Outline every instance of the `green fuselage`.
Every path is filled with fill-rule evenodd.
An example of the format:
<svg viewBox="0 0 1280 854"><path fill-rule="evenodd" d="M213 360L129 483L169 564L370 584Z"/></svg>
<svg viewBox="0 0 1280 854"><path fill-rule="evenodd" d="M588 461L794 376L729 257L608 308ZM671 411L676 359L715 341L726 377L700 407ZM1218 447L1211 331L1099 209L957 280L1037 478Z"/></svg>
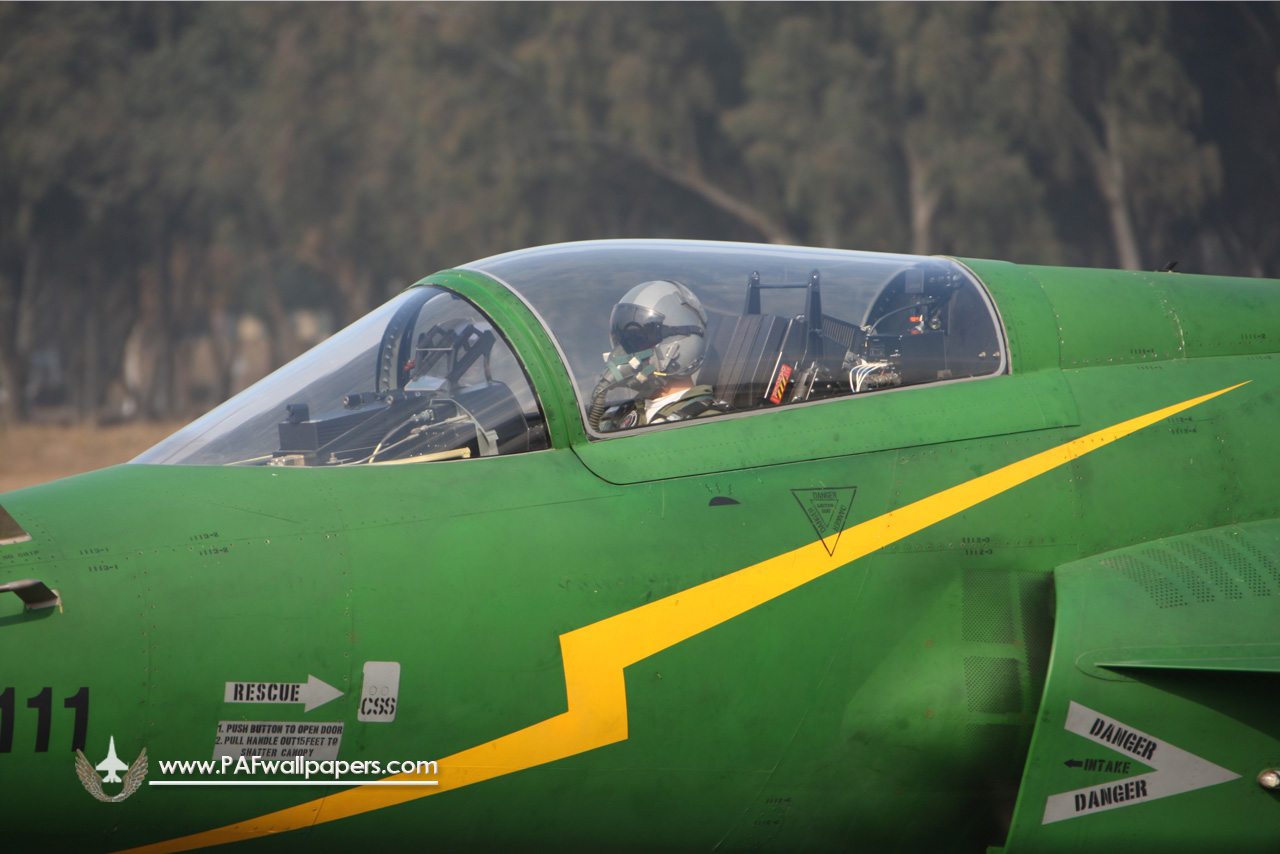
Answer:
<svg viewBox="0 0 1280 854"><path fill-rule="evenodd" d="M502 324L530 374L546 416L551 449L512 456L353 468L125 465L0 497L31 540L0 547L0 582L36 577L59 593L61 606L24 612L17 597L0 600L0 776L13 850L175 850L233 843L232 850L343 850L410 839L444 850L968 850L1162 849L1273 850L1280 839L1280 804L1254 778L1280 760L1274 688L1280 579L1279 398L1280 282L1024 267L972 260L1005 325L1012 373L588 441L572 386L544 333L518 299L476 273L449 272L426 281L461 292ZM149 782L197 775L160 772L161 760L209 760L231 721L341 726L341 760L439 760L438 787L166 787L147 785L117 804L95 800L76 775L74 746L96 766L113 743L125 765L146 749ZM1160 798L1124 781L1154 767L1135 738L1113 750L1063 728L1072 702L1229 770L1240 778ZM309 710L284 688L292 702L227 702L227 683L295 685L313 676L344 693ZM1046 822L1049 796L1119 780L1120 807ZM399 664L394 720L360 720L367 662Z"/></svg>

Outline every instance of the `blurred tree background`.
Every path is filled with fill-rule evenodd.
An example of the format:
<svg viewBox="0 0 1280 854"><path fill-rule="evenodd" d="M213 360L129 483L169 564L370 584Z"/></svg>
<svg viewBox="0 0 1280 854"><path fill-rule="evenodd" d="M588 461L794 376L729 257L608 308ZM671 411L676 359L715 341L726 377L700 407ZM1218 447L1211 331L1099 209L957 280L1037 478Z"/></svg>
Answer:
<svg viewBox="0 0 1280 854"><path fill-rule="evenodd" d="M663 237L764 241L1089 266L1156 268L1177 259L1180 271L1279 277L1280 257L1280 11L1275 4L1222 3L656 4L472 4L0 3L0 423L51 417L84 421L187 417L205 410L426 273L510 249L571 239Z"/></svg>

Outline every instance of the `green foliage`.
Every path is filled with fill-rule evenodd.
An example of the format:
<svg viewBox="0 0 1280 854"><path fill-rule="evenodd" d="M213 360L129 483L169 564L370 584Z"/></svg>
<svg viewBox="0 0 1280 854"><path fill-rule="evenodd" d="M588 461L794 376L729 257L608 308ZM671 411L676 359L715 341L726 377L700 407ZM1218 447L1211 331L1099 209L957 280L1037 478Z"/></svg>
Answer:
<svg viewBox="0 0 1280 854"><path fill-rule="evenodd" d="M1280 265L1280 162L1271 143L1280 123L1277 66L1280 20L1272 7L1240 5L1212 13L1197 4L559 4L70 4L0 3L0 293L0 415L23 417L31 360L41 349L57 352L84 418L131 399L144 412L171 416L204 406L231 391L235 318L253 312L267 324L275 364L298 351L290 313L305 306L346 323L419 274L518 246L583 238L669 236L789 242L1109 266L1159 265L1176 251L1187 270L1276 275ZM211 339L220 386L198 401L189 392L196 339ZM153 368L145 382L125 377L126 344ZM1219 56L1226 49L1241 57L1225 71Z"/></svg>

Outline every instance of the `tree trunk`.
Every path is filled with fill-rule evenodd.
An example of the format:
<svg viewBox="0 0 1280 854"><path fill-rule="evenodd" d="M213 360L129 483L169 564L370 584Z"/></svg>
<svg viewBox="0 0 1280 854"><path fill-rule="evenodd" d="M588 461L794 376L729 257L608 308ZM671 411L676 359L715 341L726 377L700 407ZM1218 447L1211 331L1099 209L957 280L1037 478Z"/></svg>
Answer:
<svg viewBox="0 0 1280 854"><path fill-rule="evenodd" d="M601 134L596 137L597 142L612 150L634 159L656 174L693 193L705 201L758 231L764 239L773 244L788 245L798 243L797 239L784 224L776 221L761 209L734 195L705 177L696 163L688 163L682 168L673 166L648 150L623 144L610 136Z"/></svg>
<svg viewBox="0 0 1280 854"><path fill-rule="evenodd" d="M168 265L168 232L163 224L156 225L153 248L152 274L148 279L153 291L150 300L144 300L144 304L149 304L153 314L149 326L154 342L154 366L148 391L146 411L152 418L163 420L172 416L173 402L170 392L173 381L173 370L175 355L175 334L172 306L173 294Z"/></svg>
<svg viewBox="0 0 1280 854"><path fill-rule="evenodd" d="M103 289L102 262L98 259L92 259L89 265L88 281L81 307L84 327L79 339L79 350L78 359L68 361L78 361L80 370L80 388L74 396L76 401L77 420L81 425L94 426L97 422L99 401L101 394L100 354L101 296Z"/></svg>
<svg viewBox="0 0 1280 854"><path fill-rule="evenodd" d="M370 308L372 285L369 273L347 256L339 256L331 261L331 273L337 284L344 314L339 325L344 326L353 322L369 312Z"/></svg>
<svg viewBox="0 0 1280 854"><path fill-rule="evenodd" d="M26 394L29 369L29 333L32 322L31 314L40 258L39 243L29 239L21 276L6 286L0 284L0 386L5 390L5 398L0 404L0 424L26 421L29 417Z"/></svg>
<svg viewBox="0 0 1280 854"><path fill-rule="evenodd" d="M1135 270L1142 269L1139 249L1128 203L1124 167L1120 146L1119 122L1113 109L1103 108L1102 115L1104 126L1104 143L1092 149L1090 159L1098 185L1106 204L1119 265L1122 269Z"/></svg>
<svg viewBox="0 0 1280 854"><path fill-rule="evenodd" d="M904 144L903 151L908 173L908 193L910 209L911 241L911 254L927 255L934 251L934 240L932 230L934 219L941 200L941 191L936 185L932 185L928 166L916 151L914 146L909 141Z"/></svg>
<svg viewBox="0 0 1280 854"><path fill-rule="evenodd" d="M270 353L270 370L278 368L297 355L297 347L293 329L281 296L274 263L268 251L262 250L259 261L262 272L262 296L268 330Z"/></svg>

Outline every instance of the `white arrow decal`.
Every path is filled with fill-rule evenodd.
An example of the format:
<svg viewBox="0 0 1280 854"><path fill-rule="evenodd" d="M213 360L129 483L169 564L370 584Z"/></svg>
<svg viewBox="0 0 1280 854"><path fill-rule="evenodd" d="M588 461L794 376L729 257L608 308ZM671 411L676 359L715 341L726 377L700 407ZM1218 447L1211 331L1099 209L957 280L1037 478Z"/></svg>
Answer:
<svg viewBox="0 0 1280 854"><path fill-rule="evenodd" d="M304 712L308 712L335 699L345 693L309 674L307 683L247 682L226 682L224 702L233 703L304 703Z"/></svg>
<svg viewBox="0 0 1280 854"><path fill-rule="evenodd" d="M1179 748L1072 701L1064 728L1102 745L1132 757L1157 770L1116 781L1048 796L1042 824L1050 823L1154 800L1237 779L1239 775Z"/></svg>

